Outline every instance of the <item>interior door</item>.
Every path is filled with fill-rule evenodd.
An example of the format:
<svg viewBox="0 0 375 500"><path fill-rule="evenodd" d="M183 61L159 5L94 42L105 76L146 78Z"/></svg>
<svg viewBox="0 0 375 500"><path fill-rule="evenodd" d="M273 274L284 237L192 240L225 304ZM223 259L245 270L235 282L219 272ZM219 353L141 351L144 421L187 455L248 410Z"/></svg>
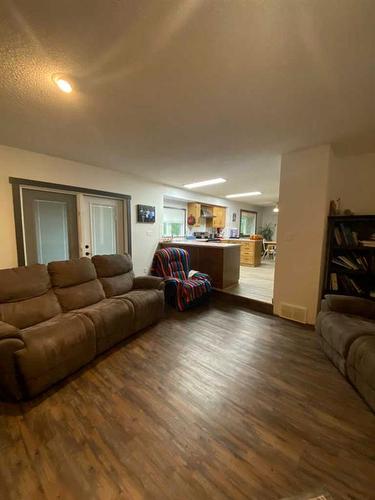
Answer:
<svg viewBox="0 0 375 500"><path fill-rule="evenodd" d="M100 197L95 197L83 195L81 199L81 232L82 236L81 249L81 255L90 257L96 255L123 253L125 249L124 238L124 208L122 200Z"/></svg>
<svg viewBox="0 0 375 500"><path fill-rule="evenodd" d="M46 264L51 261L72 259L79 256L79 247L77 221L77 204L75 195L49 191L22 188L22 201L23 223L25 239L25 248L26 264L42 263Z"/></svg>

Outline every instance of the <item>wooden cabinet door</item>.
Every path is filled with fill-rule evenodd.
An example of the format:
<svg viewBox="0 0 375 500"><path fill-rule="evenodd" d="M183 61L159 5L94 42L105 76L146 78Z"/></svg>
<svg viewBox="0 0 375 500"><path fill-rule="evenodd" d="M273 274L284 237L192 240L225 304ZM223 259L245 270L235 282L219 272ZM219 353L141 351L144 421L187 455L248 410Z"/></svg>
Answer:
<svg viewBox="0 0 375 500"><path fill-rule="evenodd" d="M224 228L225 226L225 221L226 209L222 207L214 206L213 209L213 224L215 228Z"/></svg>
<svg viewBox="0 0 375 500"><path fill-rule="evenodd" d="M188 217L191 216L192 216L195 218L195 222L194 227L198 227L200 226L201 206L199 203L188 203Z"/></svg>

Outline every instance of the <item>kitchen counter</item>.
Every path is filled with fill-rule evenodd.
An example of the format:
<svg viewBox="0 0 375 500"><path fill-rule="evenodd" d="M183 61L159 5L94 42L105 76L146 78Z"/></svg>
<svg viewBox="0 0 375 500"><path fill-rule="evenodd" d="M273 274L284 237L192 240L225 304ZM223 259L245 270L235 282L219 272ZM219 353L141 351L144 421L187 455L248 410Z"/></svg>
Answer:
<svg viewBox="0 0 375 500"><path fill-rule="evenodd" d="M172 247L183 248L187 250L190 256L190 268L209 275L215 288L222 289L238 283L240 271L240 251L241 245L238 243L216 242L210 242L195 240L182 240L176 241L161 242L159 247Z"/></svg>
<svg viewBox="0 0 375 500"><path fill-rule="evenodd" d="M221 247L219 248L225 247L238 246L241 244L239 243L230 243L226 241L224 242L218 242L203 240L195 239L197 240L180 240L164 242L161 242L161 244L166 243L172 243L173 245L190 246L215 247L213 248Z"/></svg>

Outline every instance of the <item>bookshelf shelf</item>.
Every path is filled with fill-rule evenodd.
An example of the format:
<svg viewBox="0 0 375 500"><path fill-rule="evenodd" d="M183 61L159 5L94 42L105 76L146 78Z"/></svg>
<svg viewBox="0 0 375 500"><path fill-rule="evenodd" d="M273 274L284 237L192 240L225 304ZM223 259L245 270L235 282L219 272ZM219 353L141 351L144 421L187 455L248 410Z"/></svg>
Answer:
<svg viewBox="0 0 375 500"><path fill-rule="evenodd" d="M328 221L328 227L324 286L323 294L338 294L370 298L375 300L375 247L361 245L362 241L372 241L375 237L375 215L365 215L363 216L329 216Z"/></svg>

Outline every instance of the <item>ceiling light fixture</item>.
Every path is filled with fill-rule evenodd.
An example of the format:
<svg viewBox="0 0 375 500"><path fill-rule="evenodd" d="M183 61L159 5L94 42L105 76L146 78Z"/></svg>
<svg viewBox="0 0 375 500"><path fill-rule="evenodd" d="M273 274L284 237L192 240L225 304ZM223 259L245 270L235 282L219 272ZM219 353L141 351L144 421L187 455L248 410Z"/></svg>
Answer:
<svg viewBox="0 0 375 500"><path fill-rule="evenodd" d="M211 185L218 184L226 182L226 179L222 178L216 178L214 179L213 179L187 184L184 185L184 188L191 189Z"/></svg>
<svg viewBox="0 0 375 500"><path fill-rule="evenodd" d="M273 210L274 213L279 213L279 209L278 205L276 205Z"/></svg>
<svg viewBox="0 0 375 500"><path fill-rule="evenodd" d="M255 192L250 192L234 194L226 195L226 198L236 198L243 197L258 196L262 194L262 193L258 191L253 191Z"/></svg>
<svg viewBox="0 0 375 500"><path fill-rule="evenodd" d="M52 79L55 84L62 92L67 93L71 93L73 89L72 84L66 79L59 75L53 75Z"/></svg>

